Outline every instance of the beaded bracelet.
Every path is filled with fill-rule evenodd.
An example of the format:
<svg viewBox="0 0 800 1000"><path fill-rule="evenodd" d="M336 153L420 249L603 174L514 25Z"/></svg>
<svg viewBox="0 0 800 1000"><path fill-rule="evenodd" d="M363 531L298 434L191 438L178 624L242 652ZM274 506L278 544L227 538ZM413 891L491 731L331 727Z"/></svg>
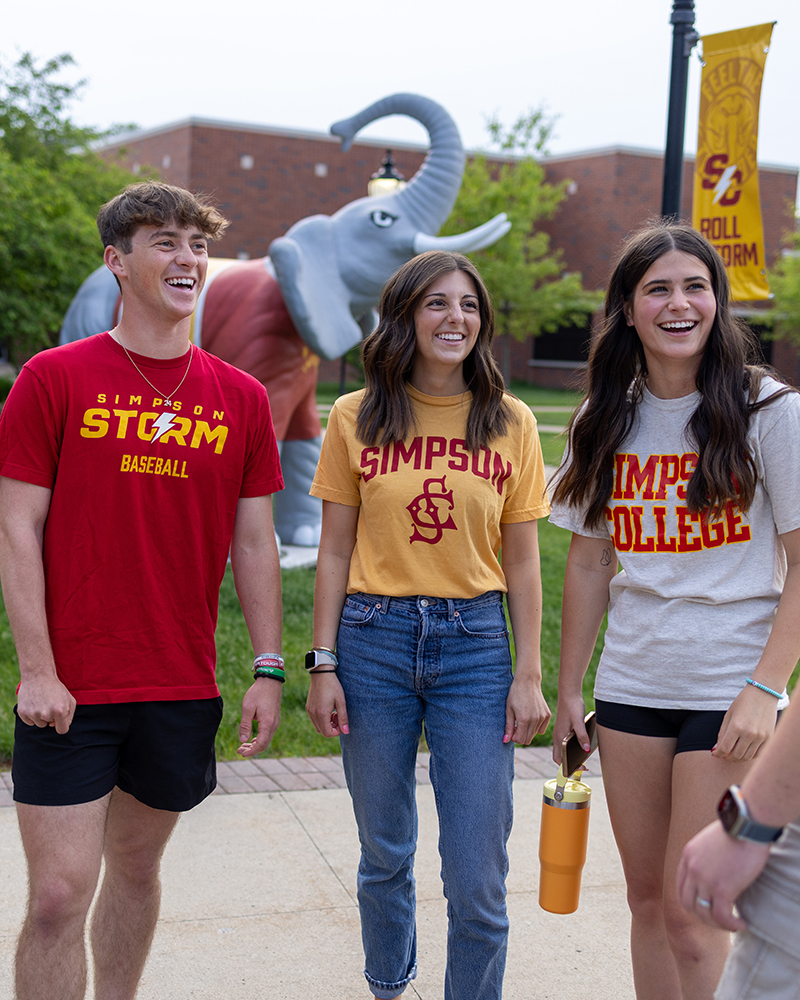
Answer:
<svg viewBox="0 0 800 1000"><path fill-rule="evenodd" d="M257 666L254 671L254 678L256 679L266 677L270 677L277 680L283 684L285 681L285 673L280 667L272 666Z"/></svg>
<svg viewBox="0 0 800 1000"><path fill-rule="evenodd" d="M771 695L780 700L783 696L782 694L771 688L753 679L754 678L746 678L746 683L751 685Z"/></svg>

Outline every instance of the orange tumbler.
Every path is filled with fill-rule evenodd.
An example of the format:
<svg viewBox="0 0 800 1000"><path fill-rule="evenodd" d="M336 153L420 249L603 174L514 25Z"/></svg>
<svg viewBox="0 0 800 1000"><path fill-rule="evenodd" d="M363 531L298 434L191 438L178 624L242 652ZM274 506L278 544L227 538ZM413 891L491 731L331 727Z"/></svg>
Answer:
<svg viewBox="0 0 800 1000"><path fill-rule="evenodd" d="M559 776L544 783L539 849L540 869L539 903L542 908L552 913L567 914L578 910L582 870L586 861L591 789L588 785L573 777L565 781L559 767Z"/></svg>

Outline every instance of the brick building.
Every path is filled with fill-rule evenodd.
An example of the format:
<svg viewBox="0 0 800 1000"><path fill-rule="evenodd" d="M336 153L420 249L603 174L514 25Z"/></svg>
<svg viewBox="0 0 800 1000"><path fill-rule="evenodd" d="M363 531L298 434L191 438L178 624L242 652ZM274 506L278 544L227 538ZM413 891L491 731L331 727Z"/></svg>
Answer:
<svg viewBox="0 0 800 1000"><path fill-rule="evenodd" d="M569 270L581 273L585 287L605 290L609 278L615 253L626 235L649 218L660 214L664 154L652 150L617 147L550 157L544 162L547 178L550 182L569 181L569 194L553 219L542 227L551 237L552 244L561 248ZM784 234L793 227L798 178L798 168L762 164L758 170L767 267L780 255ZM533 381L547 384L549 364L565 355L565 343L573 358L577 339L586 336L580 330L541 336L533 343ZM765 341L762 345L766 359L796 384L800 384L800 368L796 350L779 342ZM691 219L694 157L684 159L681 216ZM758 330L758 313L766 307L766 303L739 303L733 309Z"/></svg>
<svg viewBox="0 0 800 1000"><path fill-rule="evenodd" d="M118 156L122 164L136 173L155 170L163 181L212 196L232 225L223 239L213 245L213 256L253 258L266 257L270 243L299 220L314 214L332 215L343 206L367 193L367 182L380 166L386 144L356 140L349 152L343 154L339 139L325 134L285 130L220 121L192 119L131 135L102 149L105 156ZM425 159L426 147L396 144L392 146L396 167L402 175L410 179Z"/></svg>
<svg viewBox="0 0 800 1000"><path fill-rule="evenodd" d="M154 171L165 181L212 195L232 224L224 239L213 246L214 256L255 258L267 255L270 243L301 219L314 214L331 215L348 203L366 194L368 180L380 165L386 143L369 140L356 141L349 152L342 153L338 139L325 134L195 118L132 134L102 150L135 172ZM551 221L542 227L550 234L552 246L562 249L566 270L580 272L586 288L605 289L613 258L624 236L660 211L663 153L639 148L614 147L546 158L543 162L549 182L569 181L568 195ZM549 386L567 383L586 355L590 324L511 344L512 377ZM759 176L767 265L779 255L783 233L793 225L793 210L797 195L798 168L760 165ZM800 367L796 351L783 343L765 342L765 357L795 384L800 384ZM398 172L410 179L424 160L427 147L393 142L392 151ZM682 215L691 217L693 158L685 158ZM740 304L738 311L757 327L759 305ZM320 379L338 379L339 362L322 363Z"/></svg>

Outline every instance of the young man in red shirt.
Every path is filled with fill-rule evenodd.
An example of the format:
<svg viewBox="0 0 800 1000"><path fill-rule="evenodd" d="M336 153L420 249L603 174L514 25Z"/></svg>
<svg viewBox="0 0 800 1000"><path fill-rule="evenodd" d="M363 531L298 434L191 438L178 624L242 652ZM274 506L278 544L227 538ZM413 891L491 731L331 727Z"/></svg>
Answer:
<svg viewBox="0 0 800 1000"><path fill-rule="evenodd" d="M215 677L215 630L219 588L230 551L235 582L260 668L243 701L240 752L248 757L265 749L278 725L282 674L279 560L272 526L271 494L283 486L266 391L255 379L198 349L190 340L190 321L207 273L207 242L222 235L227 223L214 208L179 188L149 182L131 186L102 208L98 217L106 264L120 284L124 310L114 330L39 354L23 367L0 418L0 575L20 665L13 775L19 823L29 869L29 907L17 948L16 987L18 1000L44 996L81 1000L86 988L85 922L104 858L106 867L91 926L97 1000L134 998L159 913L161 855L181 812L194 806L215 788L214 737L223 712Z"/></svg>

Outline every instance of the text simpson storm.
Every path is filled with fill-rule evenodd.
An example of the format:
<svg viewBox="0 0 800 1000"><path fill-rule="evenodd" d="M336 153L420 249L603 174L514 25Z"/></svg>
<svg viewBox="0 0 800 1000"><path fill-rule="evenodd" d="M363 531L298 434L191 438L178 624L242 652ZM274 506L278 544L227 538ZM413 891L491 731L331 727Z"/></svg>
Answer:
<svg viewBox="0 0 800 1000"><path fill-rule="evenodd" d="M152 443L158 442L163 444L174 442L180 446L198 449L204 443L213 445L215 453L219 454L223 451L228 433L228 427L220 422L213 426L206 420L188 417L169 412L154 412L131 409L108 409L95 406L84 411L80 434L86 438L102 438L111 432L120 440L130 436ZM213 418L218 421L224 418L223 411L213 411Z"/></svg>

